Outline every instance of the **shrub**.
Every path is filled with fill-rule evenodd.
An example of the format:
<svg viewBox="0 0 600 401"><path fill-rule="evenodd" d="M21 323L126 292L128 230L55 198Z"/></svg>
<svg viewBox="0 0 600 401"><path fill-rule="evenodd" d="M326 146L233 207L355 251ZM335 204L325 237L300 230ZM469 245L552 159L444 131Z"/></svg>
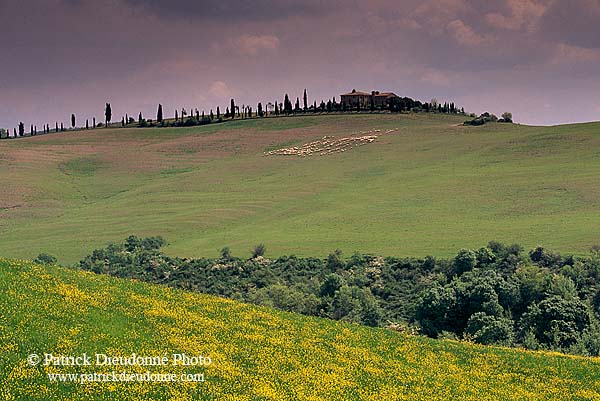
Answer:
<svg viewBox="0 0 600 401"><path fill-rule="evenodd" d="M512 345L514 341L514 335L513 322L509 319L494 316L490 316L483 312L474 313L469 319L465 331L465 338L471 339L477 343L489 345L493 344L502 345Z"/></svg>
<svg viewBox="0 0 600 401"><path fill-rule="evenodd" d="M230 248L226 246L220 250L221 260L228 261L232 259L232 256Z"/></svg>
<svg viewBox="0 0 600 401"><path fill-rule="evenodd" d="M252 258L256 258L260 256L264 256L264 255L266 251L266 246L262 243L255 246L252 253Z"/></svg>
<svg viewBox="0 0 600 401"><path fill-rule="evenodd" d="M475 267L477 260L476 254L471 250L465 249L461 249L458 253L454 260L455 269L457 274L459 275L467 271L471 270Z"/></svg>
<svg viewBox="0 0 600 401"><path fill-rule="evenodd" d="M512 113L508 112L504 112L502 115L503 122L510 123L514 122L513 121L513 117Z"/></svg>
<svg viewBox="0 0 600 401"><path fill-rule="evenodd" d="M340 275L333 273L327 276L324 281L321 285L320 290L320 296L333 296L345 283L344 279Z"/></svg>
<svg viewBox="0 0 600 401"><path fill-rule="evenodd" d="M56 264L57 260L57 258L49 254L45 253L40 253L34 260L35 263L47 265L52 265Z"/></svg>
<svg viewBox="0 0 600 401"><path fill-rule="evenodd" d="M540 343L555 347L564 348L568 348L577 342L580 338L582 333L590 324L590 318L585 305L579 300L574 300L568 301L558 296L552 296L536 304L532 304L523 316L521 323L522 330L526 332L530 331L534 333L536 338Z"/></svg>

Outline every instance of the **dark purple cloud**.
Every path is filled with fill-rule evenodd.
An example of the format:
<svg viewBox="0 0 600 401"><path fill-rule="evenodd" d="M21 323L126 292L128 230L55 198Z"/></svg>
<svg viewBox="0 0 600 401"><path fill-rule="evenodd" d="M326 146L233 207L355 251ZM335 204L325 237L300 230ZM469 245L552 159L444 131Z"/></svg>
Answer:
<svg viewBox="0 0 600 401"><path fill-rule="evenodd" d="M195 1L185 0L124 0L133 7L144 9L161 17L170 17L199 20L211 19L221 21L255 20L264 21L280 19L297 16L305 16L309 17L319 13L328 13L340 6L352 7L352 1L343 2L334 0L280 0L276 1L270 0L199 0Z"/></svg>
<svg viewBox="0 0 600 401"><path fill-rule="evenodd" d="M0 126L13 127L20 121L37 124L65 120L74 112L81 122L85 117L101 116L104 102L111 101L115 115L143 113L152 116L159 101L168 112L180 107L223 108L232 95L241 103L274 101L287 92L295 98L307 87L310 97L319 101L354 88L388 90L425 100L432 98L455 100L474 112L489 110L497 114L510 109L520 122L543 124L600 119L600 79L597 67L600 62L600 2L596 0L493 0L486 2L467 0L423 0L321 1L261 0L255 1L129 0L5 0L0 2L0 49ZM567 98L570 110L563 110Z"/></svg>
<svg viewBox="0 0 600 401"><path fill-rule="evenodd" d="M543 23L542 28L544 33L550 39L567 43L574 46L596 49L600 48L600 0L570 0L568 1L556 1L552 3L543 19Z"/></svg>

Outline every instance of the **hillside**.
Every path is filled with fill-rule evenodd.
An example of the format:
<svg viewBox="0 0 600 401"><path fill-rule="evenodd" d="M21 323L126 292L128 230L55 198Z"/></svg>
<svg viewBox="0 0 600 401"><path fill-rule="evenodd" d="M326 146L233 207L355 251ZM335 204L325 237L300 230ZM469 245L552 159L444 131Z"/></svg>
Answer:
<svg viewBox="0 0 600 401"><path fill-rule="evenodd" d="M1 259L0 264L0 378L2 399L87 400L119 399L124 400L171 400L196 399L241 400L448 400L535 400L587 400L600 398L600 364L598 360L423 339L381 329L375 329L312 318L251 306L224 299L54 267L42 267L26 262ZM104 353L110 355L159 355L183 352L188 354L209 356L213 363L207 367L126 367L128 371L205 373L205 382L157 384L125 383L49 383L46 373L102 372L100 367L45 367L27 365L27 355L48 353L76 355L86 354Z"/></svg>
<svg viewBox="0 0 600 401"><path fill-rule="evenodd" d="M0 141L0 237L0 254L7 257L32 258L42 251L54 254L64 263L74 263L90 250L130 235L161 235L169 241L168 253L180 256L214 256L222 246L230 246L234 254L245 255L258 242L266 243L270 255L289 254L323 256L335 249L399 256L427 255L449 256L462 247L476 247L493 239L508 243L519 242L530 249L539 243L564 253L584 253L598 241L600 190L596 182L600 171L600 123L550 127L491 124L481 127L457 127L465 117L438 115L362 115L299 116L295 117L239 121L189 128L141 129L102 129L61 133L18 140ZM322 156L265 156L265 152L302 145L329 136L342 137L377 130L396 130L362 146Z"/></svg>

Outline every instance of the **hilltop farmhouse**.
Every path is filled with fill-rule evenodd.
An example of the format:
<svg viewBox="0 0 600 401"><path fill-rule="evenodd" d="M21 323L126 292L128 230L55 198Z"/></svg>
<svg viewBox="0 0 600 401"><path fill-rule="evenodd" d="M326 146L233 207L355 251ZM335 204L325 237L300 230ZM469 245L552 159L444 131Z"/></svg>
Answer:
<svg viewBox="0 0 600 401"><path fill-rule="evenodd" d="M392 92L385 92L373 91L369 93L353 90L351 92L341 95L341 102L347 109L367 109L371 108L382 109L387 109L392 105L398 104L401 98Z"/></svg>

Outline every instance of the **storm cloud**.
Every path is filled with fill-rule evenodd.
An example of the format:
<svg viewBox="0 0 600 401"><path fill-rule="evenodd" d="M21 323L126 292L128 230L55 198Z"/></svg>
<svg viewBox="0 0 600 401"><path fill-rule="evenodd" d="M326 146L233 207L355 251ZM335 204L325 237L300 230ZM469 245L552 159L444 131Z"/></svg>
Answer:
<svg viewBox="0 0 600 401"><path fill-rule="evenodd" d="M280 100L286 92L294 99L306 88L311 100L326 99L354 88L362 90L387 90L424 100L456 101L470 111L513 112L517 121L536 124L549 124L600 119L600 26L600 0L494 0L490 1L454 0L293 1L289 0L227 1L157 0L5 0L0 3L0 60L0 127L13 127L20 122L38 124L66 121L72 112L80 120L101 116L104 103L110 100L115 115L153 115L159 102L164 105L167 116L177 108L223 109L232 95L241 105Z"/></svg>

